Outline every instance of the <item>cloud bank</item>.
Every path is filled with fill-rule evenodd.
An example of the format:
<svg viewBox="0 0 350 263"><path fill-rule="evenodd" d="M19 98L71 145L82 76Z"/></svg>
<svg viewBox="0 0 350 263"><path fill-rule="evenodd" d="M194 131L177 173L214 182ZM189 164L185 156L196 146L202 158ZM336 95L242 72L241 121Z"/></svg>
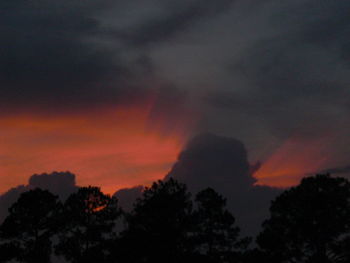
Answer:
<svg viewBox="0 0 350 263"><path fill-rule="evenodd" d="M54 172L49 174L45 173L41 174L35 174L30 177L27 185L21 185L13 188L9 190L0 196L0 223L2 223L8 213L8 209L19 197L22 193L31 189L39 188L43 189L48 190L54 194L59 196L61 200L65 200L70 194L77 190L77 186L75 180L75 175L69 172Z"/></svg>
<svg viewBox="0 0 350 263"><path fill-rule="evenodd" d="M165 178L166 179L171 177L187 184L191 192L195 193L210 186L227 198L228 209L233 213L237 220L238 225L240 226L245 234L255 235L260 229L261 224L266 217L267 219L270 202L281 190L276 188L264 186L255 186L256 179L251 174L252 168L249 164L248 159L247 152L243 143L236 139L209 134L204 134L193 137L179 156L178 160Z"/></svg>
<svg viewBox="0 0 350 263"><path fill-rule="evenodd" d="M108 0L90 1L65 0L53 3L41 0L33 2L20 1L1 2L0 90L0 117L30 114L44 116L70 115L74 114L83 119L95 112L99 116L106 116L105 108L112 109L117 105L138 105L146 98L155 97L150 116L151 126L159 127L159 120L167 120L166 130L161 124L161 131L166 134L173 129L174 120L181 119L196 111L196 123L189 133L208 132L240 139L248 149L251 162L262 161L262 169L281 147L292 140L291 152L282 151L287 156L296 156L305 148L312 148L304 152L315 152L313 142L309 145L309 140L320 142L327 136L327 149L322 165L315 165L314 170L326 170L330 167L345 167L349 164L350 126L347 118L350 114L349 99L350 69L349 18L350 2L345 0L334 1L324 0L232 0L208 1L188 0L112 1ZM2 133L1 143L13 140L8 147L12 149L16 142L11 136L16 124L6 122L0 124ZM298 171L293 180L257 178L260 183L278 185L293 182L307 171ZM318 164L320 157L308 154L300 162ZM23 141L36 141L30 133ZM66 138L61 135L55 135L55 142ZM0 156L0 164L8 163ZM124 123L126 117L117 120ZM116 122L110 117L111 124ZM27 123L34 123L32 118Z"/></svg>
<svg viewBox="0 0 350 263"><path fill-rule="evenodd" d="M264 219L267 218L270 201L281 192L281 189L265 186L255 186L256 179L251 174L252 168L249 164L246 149L242 142L236 139L209 134L200 134L189 141L187 145L179 155L178 160L173 166L170 172L165 176L164 181L171 177L187 185L190 192L194 195L199 191L209 187L211 187L227 198L228 207L235 217L244 234L253 235L257 234ZM122 199L121 205L125 205L127 209L131 208L131 203L142 194L142 186L129 189L123 189L116 192L115 196Z"/></svg>

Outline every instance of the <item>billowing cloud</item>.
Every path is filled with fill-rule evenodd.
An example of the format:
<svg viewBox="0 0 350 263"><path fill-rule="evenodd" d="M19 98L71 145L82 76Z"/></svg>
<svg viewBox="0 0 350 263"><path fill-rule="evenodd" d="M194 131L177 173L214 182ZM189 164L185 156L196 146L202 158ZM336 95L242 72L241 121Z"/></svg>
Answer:
<svg viewBox="0 0 350 263"><path fill-rule="evenodd" d="M186 45L182 43L171 49L177 55L169 55L165 48L157 52L159 64L169 60L169 69L168 76L174 76L173 81L180 76L186 79L191 79L191 86L197 86L197 94L201 95L203 115L201 130L213 132L238 138L245 142L251 154L251 160L262 160L262 167L281 146L298 136L297 140L301 141L299 151L303 151L303 145L309 145L308 140L321 141L327 136L327 162L321 167L343 166L347 164L350 125L347 119L350 113L348 104L349 98L348 87L350 83L349 45L348 36L350 25L346 15L350 7L348 1L316 1L312 0L290 1L255 1L236 1L227 15L221 17L213 24L200 26L186 36L194 41ZM304 166L294 178L294 183L309 170L306 163L315 163L321 159L315 151L315 156L309 156L303 162ZM170 61L175 58L184 62L185 66L180 68L173 67ZM272 179L269 183L281 185L282 181L274 183ZM285 185L293 181L286 178Z"/></svg>
<svg viewBox="0 0 350 263"><path fill-rule="evenodd" d="M348 38L350 27L348 16L350 5L349 1L290 0L282 1L234 0L206 1L191 0L109 1L72 1L64 0L53 4L46 1L21 1L1 2L0 97L0 115L9 118L16 115L12 122L1 122L0 141L6 143L6 149L28 152L32 150L27 143L55 138L57 142L76 137L80 142L86 138L75 133L68 136L53 132L43 137L31 134L12 136L18 132L14 119L25 114L30 115L26 123L36 123L39 115L44 118L44 124L50 119L70 119L74 112L73 127L95 114L111 120L107 126L125 122L128 117L116 120L110 112L118 106L137 107L151 97L156 98L148 118L148 126L156 127L159 134L165 135L184 126L190 131L180 138L185 141L190 133L210 132L240 139L247 146L252 164L260 160L262 165L259 171L269 171L281 148L297 135L298 145L309 145L311 154L301 162L316 164L322 159L314 149L314 141L322 141L326 133L333 143L327 143L327 160L321 166L313 165L318 171L331 167L345 167L348 163L348 150L350 143L348 117L350 113L348 88L350 83L349 61L350 47ZM264 181L259 175L257 179L261 183L273 185L291 185L311 169L298 168L298 172L285 179L278 176ZM10 166L14 173L19 174L14 165L13 155L0 149L0 171L6 171ZM101 164L98 160L110 158L115 161L110 155L104 153L89 158L89 163ZM47 143L45 153L49 158L60 147L55 144ZM24 156L23 161L27 170L32 170L36 161L31 163L33 156ZM284 148L284 156L294 155L293 160L298 160L293 147ZM188 125L193 119L182 121L192 114L196 115L196 124ZM125 187L140 184L144 182L129 182ZM69 165L69 161L63 160L59 166ZM135 180L132 172L126 180ZM21 150L18 141L25 141ZM121 123L119 130L129 126ZM125 167L127 171L136 171L129 167ZM11 185L23 183L18 180ZM289 167L286 163L277 166ZM5 177L7 173L2 172L0 176ZM6 179L7 185L13 179ZM282 158L285 163L289 158ZM137 169L144 169L139 164Z"/></svg>
<svg viewBox="0 0 350 263"><path fill-rule="evenodd" d="M31 189L39 188L43 189L48 190L54 194L59 196L63 201L72 193L77 190L77 186L75 180L75 175L69 172L54 172L49 174L46 173L42 174L35 174L30 177L27 185L23 185L15 187L9 190L0 196L0 223L4 220L7 215L9 207L19 198L20 194Z"/></svg>
<svg viewBox="0 0 350 263"><path fill-rule="evenodd" d="M61 199L65 200L72 193L77 190L76 181L76 176L69 172L53 172L51 173L35 174L30 177L27 187L32 188L39 188L48 190L54 194L59 196Z"/></svg>
<svg viewBox="0 0 350 263"><path fill-rule="evenodd" d="M271 200L281 191L276 188L255 185L256 179L252 176L247 154L245 147L242 142L236 139L209 134L203 134L193 138L188 144L179 156L178 160L168 174L165 179L172 177L187 184L191 192L195 193L210 186L228 199L228 207L235 216L244 233L252 235L258 233L262 222L268 215L268 210Z"/></svg>
<svg viewBox="0 0 350 263"><path fill-rule="evenodd" d="M232 138L226 138L211 134L202 134L193 138L179 155L178 160L168 174L166 178L173 177L180 181L186 182L191 189L199 190L210 186L214 188L220 188L233 182L235 188L249 188L257 181L250 175L250 166L248 162L247 153L242 142Z"/></svg>
<svg viewBox="0 0 350 263"><path fill-rule="evenodd" d="M212 187L221 194L228 200L228 207L237 219L237 223L242 229L244 234L255 235L260 230L260 226L263 221L268 215L268 209L271 201L281 190L273 187L261 186L255 185L256 180L251 173L253 167L249 165L246 149L242 142L236 139L209 134L202 134L195 137L191 140L180 154L178 160L174 165L170 172L165 176L164 181L171 177L187 185L190 192L194 194L208 187ZM141 186L133 188L120 190L114 195L122 200L121 205L126 207L127 211L131 205L141 194L143 190Z"/></svg>

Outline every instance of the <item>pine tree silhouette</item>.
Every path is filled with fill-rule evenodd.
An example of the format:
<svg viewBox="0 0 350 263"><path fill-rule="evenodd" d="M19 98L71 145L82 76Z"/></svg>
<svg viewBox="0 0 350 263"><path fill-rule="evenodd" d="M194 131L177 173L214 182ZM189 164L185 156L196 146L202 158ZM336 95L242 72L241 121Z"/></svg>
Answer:
<svg viewBox="0 0 350 263"><path fill-rule="evenodd" d="M117 204L116 199L102 193L98 187L81 187L77 192L69 196L64 205L61 217L63 227L59 230L59 242L55 249L56 254L63 257L67 260L74 263L101 262L105 261L108 255L107 245L110 241L116 237L113 231L116 221L121 214L121 211Z"/></svg>
<svg viewBox="0 0 350 263"><path fill-rule="evenodd" d="M299 185L290 189L285 191L272 202L270 210L271 216L263 225L263 230L257 238L257 242L262 250L270 257L268 261L281 263L286 262L315 263L350 262L349 252L350 250L350 182L343 178L333 178L328 175L317 175L313 177L304 178Z"/></svg>
<svg viewBox="0 0 350 263"><path fill-rule="evenodd" d="M1 251L1 259L4 263L8 260L13 259L23 262L34 263L41 262L45 263L50 261L52 250L51 238L55 231L57 216L58 212L61 207L58 197L45 190L35 189L22 194L17 201L9 209L9 214L0 228L0 236L2 244L0 249Z"/></svg>

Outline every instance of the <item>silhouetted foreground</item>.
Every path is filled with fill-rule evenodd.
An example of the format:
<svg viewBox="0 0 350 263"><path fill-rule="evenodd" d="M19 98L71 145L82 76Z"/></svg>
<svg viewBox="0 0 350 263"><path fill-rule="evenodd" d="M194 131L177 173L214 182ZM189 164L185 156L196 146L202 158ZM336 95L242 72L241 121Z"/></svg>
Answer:
<svg viewBox="0 0 350 263"><path fill-rule="evenodd" d="M172 179L157 182L144 190L142 197L135 202L133 210L129 213L122 212L115 197L103 194L98 187L81 187L62 204L58 197L45 190L37 189L23 193L17 201L9 210L9 214L0 228L0 263L10 261L43 263L50 262L53 254L75 263L102 262L128 262L132 263L161 262L179 263L186 262L220 263L231 262L269 262L276 263L299 262L303 263L350 262L350 184L345 178L333 178L328 175L318 175L302 179L301 184L284 192L272 202L270 218L264 222L262 231L257 238L257 247L249 250L250 238L241 238L239 234L240 230L235 224L234 216L226 209L226 200L214 190L210 188L200 191L193 199L184 184Z"/></svg>

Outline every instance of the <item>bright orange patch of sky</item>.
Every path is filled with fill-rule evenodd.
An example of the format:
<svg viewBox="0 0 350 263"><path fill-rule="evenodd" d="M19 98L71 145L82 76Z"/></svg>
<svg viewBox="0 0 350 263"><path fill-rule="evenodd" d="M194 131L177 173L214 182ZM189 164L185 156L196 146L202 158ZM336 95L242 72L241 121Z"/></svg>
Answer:
<svg viewBox="0 0 350 263"><path fill-rule="evenodd" d="M286 187L298 184L301 178L308 175L312 175L319 171L327 169L332 157L332 152L329 151L334 142L336 135L327 133L321 136L303 138L302 136L294 135L290 137L278 148L274 151L270 157L265 160L260 168L254 175L258 180L257 184L262 185L266 185L280 187Z"/></svg>
<svg viewBox="0 0 350 263"><path fill-rule="evenodd" d="M31 174L56 171L71 171L77 175L77 184L82 186L87 185L101 186L102 190L107 193L112 193L121 188L139 185L147 185L155 180L162 179L172 166L192 130L196 116L187 112L175 120L168 120L161 113L156 119L152 114L155 100L151 99L140 105L130 105L88 114L70 114L56 115L51 117L32 114L0 117L0 194L20 184L26 184ZM297 136L291 136L265 160L260 168L254 175L258 180L257 184L284 187L297 184L301 177L327 168L331 157L328 151L335 140L335 135L326 134L315 138L304 138Z"/></svg>
<svg viewBox="0 0 350 263"><path fill-rule="evenodd" d="M190 118L181 121L172 120L171 129L165 133L168 120L159 120L155 129L149 119L152 109L152 103L146 103L140 106L124 106L116 109L103 111L85 116L81 115L63 115L50 118L31 115L27 115L7 117L2 117L0 121L0 193L20 184L26 184L30 175L37 173L68 170L77 174L77 185L93 185L100 186L104 192L113 193L120 188L150 183L155 180L163 178L177 158L190 128ZM160 129L161 125L165 129Z"/></svg>

